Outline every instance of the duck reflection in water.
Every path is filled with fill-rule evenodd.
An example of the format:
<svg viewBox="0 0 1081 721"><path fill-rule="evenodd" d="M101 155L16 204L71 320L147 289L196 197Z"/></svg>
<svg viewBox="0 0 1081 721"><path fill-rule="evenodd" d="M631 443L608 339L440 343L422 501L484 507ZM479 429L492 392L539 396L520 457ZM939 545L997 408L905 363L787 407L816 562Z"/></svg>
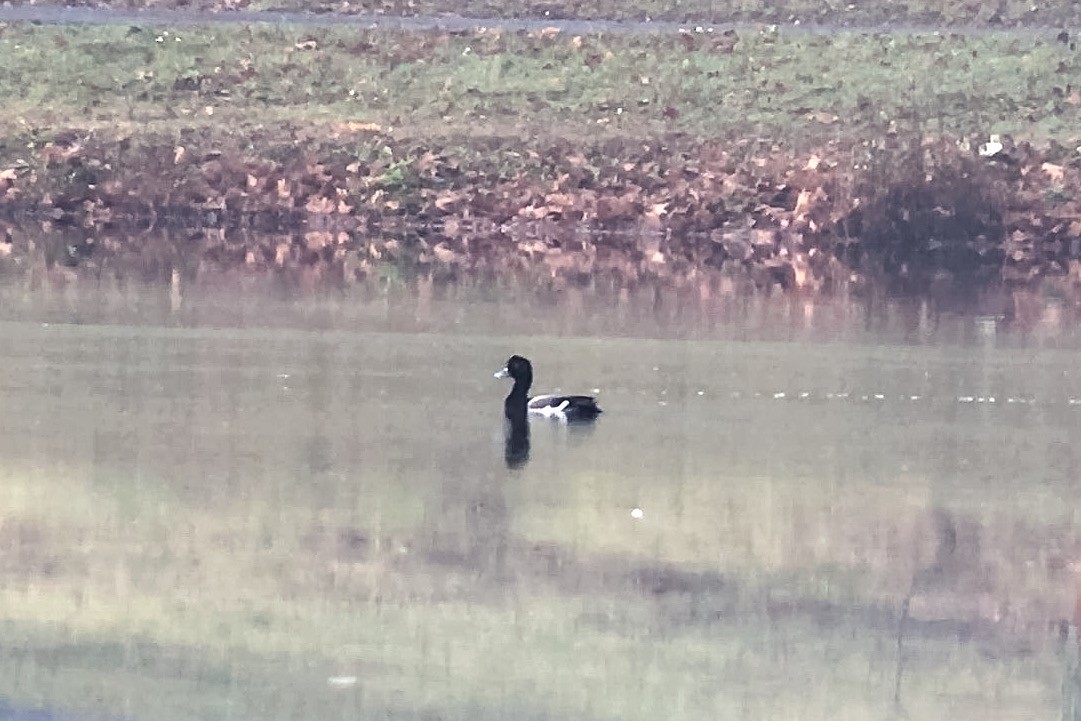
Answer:
<svg viewBox="0 0 1081 721"><path fill-rule="evenodd" d="M496 378L511 377L515 382L504 402L504 415L507 422L506 431L505 459L509 468L520 466L528 460L530 446L528 416L534 414L569 422L592 421L602 412L593 397L584 395L563 395L553 394L530 397L528 393L532 384L533 374L531 362L522 356L514 355L507 362L506 366L495 374Z"/></svg>
<svg viewBox="0 0 1081 721"><path fill-rule="evenodd" d="M508 418L505 429L505 436L504 459L508 468L518 468L528 463L530 452L530 431L528 423L523 416L520 420Z"/></svg>

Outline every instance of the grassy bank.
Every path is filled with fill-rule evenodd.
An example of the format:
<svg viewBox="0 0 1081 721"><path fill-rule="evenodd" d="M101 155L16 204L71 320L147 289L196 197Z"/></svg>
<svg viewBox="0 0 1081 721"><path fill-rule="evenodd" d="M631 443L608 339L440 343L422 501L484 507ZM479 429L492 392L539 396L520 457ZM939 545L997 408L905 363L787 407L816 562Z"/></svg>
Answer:
<svg viewBox="0 0 1081 721"><path fill-rule="evenodd" d="M263 266L332 262L335 274L389 259L463 266L548 262L556 273L586 274L607 263L619 272L678 277L708 269L750 275L756 284L832 288L879 274L918 291L938 277L1033 282L1046 276L1067 277L1076 254L1078 171L1073 150L1081 105L1069 79L1081 69L1079 57L1064 42L1006 34L982 37L906 34L787 36L768 31L640 37L569 37L555 33L404 33L270 27L134 28L57 28L16 25L0 28L0 95L9 109L0 122L0 203L9 214L104 224L123 221L304 227L332 233L283 245L218 247L212 260ZM385 249L362 240L373 226L417 221L427 224L426 237ZM639 232L639 237L582 241L581 228ZM975 151L992 133L1008 136L998 157L982 158ZM76 265L101 247L67 254Z"/></svg>
<svg viewBox="0 0 1081 721"><path fill-rule="evenodd" d="M64 28L11 25L0 29L0 95L7 109L0 128L5 132L74 128L115 134L214 128L240 133L287 123L302 124L323 135L356 133L370 123L400 134L453 139L463 136L654 137L677 134L700 138L766 138L775 143L819 143L838 138L877 139L896 124L951 134L1023 133L1026 137L1063 137L1076 133L1079 105L1069 81L1081 68L1077 54L1055 40L1006 35L971 37L902 34L791 36L762 31L719 35L570 37L557 34L447 34L262 27L122 28Z"/></svg>

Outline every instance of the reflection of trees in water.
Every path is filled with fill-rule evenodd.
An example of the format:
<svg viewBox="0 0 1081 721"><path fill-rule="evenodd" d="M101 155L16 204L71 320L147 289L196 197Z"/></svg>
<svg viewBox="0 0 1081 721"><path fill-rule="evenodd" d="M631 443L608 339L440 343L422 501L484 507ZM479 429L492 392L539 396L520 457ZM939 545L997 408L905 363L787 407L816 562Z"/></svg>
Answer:
<svg viewBox="0 0 1081 721"><path fill-rule="evenodd" d="M92 243L84 230L0 227L11 239L0 257L0 278L19 280L54 304L63 292L69 314L99 311L114 322L117 297L151 319L226 322L236 319L235 298L264 296L279 305L265 311L264 322L304 322L298 306L324 303L343 327L357 319L381 321L398 330L428 330L456 324L513 333L519 330L521 316L512 310L518 305L529 306L537 334L631 334L655 337L752 336L798 339L836 338L840 333L858 331L919 343L950 342L987 331L987 322L972 322L973 315L993 319L998 331L1051 338L1075 328L1081 312L1081 286L1074 281L1078 273L1042 288L935 285L918 294L901 297L873 287L837 288L829 294L787 293L706 267L686 277L662 277L625 270L554 276L545 265L524 263L444 267L435 262L413 267L384 258L377 263L350 250L331 268L319 253L307 250L310 238L294 233L257 232L249 229L180 228L94 233ZM411 237L388 234L372 242L409 246ZM384 302L383 318L373 314L378 301Z"/></svg>

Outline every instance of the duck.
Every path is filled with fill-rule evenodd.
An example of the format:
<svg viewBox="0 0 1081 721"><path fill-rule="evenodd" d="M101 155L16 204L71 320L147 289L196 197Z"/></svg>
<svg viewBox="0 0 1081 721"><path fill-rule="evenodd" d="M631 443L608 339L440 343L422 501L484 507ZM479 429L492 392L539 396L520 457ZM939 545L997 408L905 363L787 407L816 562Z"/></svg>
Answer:
<svg viewBox="0 0 1081 721"><path fill-rule="evenodd" d="M524 423L528 414L539 415L566 421L591 421L602 413L602 409L598 406L594 397L585 395L568 395L552 394L533 396L528 395L533 379L533 371L531 361L519 355L513 355L508 360L504 368L494 374L497 379L509 377L514 380L514 384L504 403L505 417L514 425Z"/></svg>

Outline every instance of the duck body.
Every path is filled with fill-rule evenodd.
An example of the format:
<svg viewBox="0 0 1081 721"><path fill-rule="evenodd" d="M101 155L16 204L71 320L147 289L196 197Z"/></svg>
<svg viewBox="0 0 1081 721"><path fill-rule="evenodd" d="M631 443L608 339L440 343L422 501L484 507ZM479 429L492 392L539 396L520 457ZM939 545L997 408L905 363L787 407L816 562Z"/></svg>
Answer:
<svg viewBox="0 0 1081 721"><path fill-rule="evenodd" d="M596 404L596 400L592 396L580 395L560 395L552 394L531 397L528 401L527 408L528 412L533 414L564 419L569 421L578 420L592 420L602 413L602 409Z"/></svg>
<svg viewBox="0 0 1081 721"><path fill-rule="evenodd" d="M533 375L531 362L521 356L515 355L510 358L504 368L495 374L496 378L511 377L514 381L514 386L504 402L505 415L512 425L524 423L529 415L536 415L570 422L594 420L602 411L594 397L586 395L572 395L550 394L529 397L528 393L532 383Z"/></svg>

